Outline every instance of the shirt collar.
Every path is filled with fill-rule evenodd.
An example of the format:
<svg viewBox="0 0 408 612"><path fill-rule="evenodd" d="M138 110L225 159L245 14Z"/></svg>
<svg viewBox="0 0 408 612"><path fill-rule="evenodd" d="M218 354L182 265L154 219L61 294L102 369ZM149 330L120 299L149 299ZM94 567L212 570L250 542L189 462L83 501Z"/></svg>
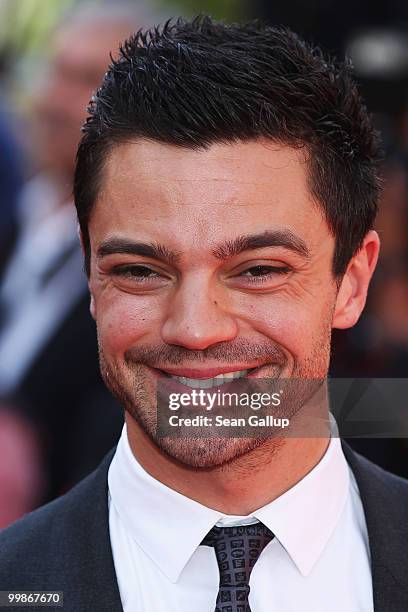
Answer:
<svg viewBox="0 0 408 612"><path fill-rule="evenodd" d="M302 575L307 576L310 572L322 553L339 520L349 494L349 469L338 437L331 437L328 448L319 463L299 482L279 497L253 514L272 531L286 550Z"/></svg>
<svg viewBox="0 0 408 612"><path fill-rule="evenodd" d="M148 474L137 461L130 448L125 424L116 452L109 469L108 482L111 501L129 534L170 580L175 583L192 555L210 529L217 523L225 525L249 522L255 518L264 523L281 543L303 576L307 576L322 552L336 526L347 498L349 482L349 470L338 438L332 437L325 454L318 464L299 482L278 498L256 511L249 517L233 517L207 507L187 497L168 487Z"/></svg>

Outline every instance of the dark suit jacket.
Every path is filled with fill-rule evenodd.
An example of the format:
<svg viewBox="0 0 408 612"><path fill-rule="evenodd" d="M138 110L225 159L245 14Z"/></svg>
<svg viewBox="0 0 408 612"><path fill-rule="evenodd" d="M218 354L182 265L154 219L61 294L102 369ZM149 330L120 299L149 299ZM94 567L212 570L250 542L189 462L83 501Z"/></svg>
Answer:
<svg viewBox="0 0 408 612"><path fill-rule="evenodd" d="M107 471L113 455L112 450L97 469L66 495L25 517L0 534L0 590L58 590L64 592L64 612L122 612L120 598L109 539L107 495ZM372 563L373 591L375 612L408 612L408 482L386 472L352 451L347 445L343 443L345 455L354 473L360 490L367 523ZM41 608L11 608L20 612Z"/></svg>

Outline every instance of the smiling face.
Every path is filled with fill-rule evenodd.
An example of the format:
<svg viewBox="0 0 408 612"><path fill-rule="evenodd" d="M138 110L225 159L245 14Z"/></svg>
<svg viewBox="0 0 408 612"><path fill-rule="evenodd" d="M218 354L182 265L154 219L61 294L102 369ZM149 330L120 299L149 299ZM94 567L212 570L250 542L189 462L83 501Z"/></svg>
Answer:
<svg viewBox="0 0 408 612"><path fill-rule="evenodd" d="M90 220L92 313L97 322L102 374L107 385L125 406L132 427L141 428L160 449L185 464L196 468L221 465L264 443L259 439L160 439L155 435L157 378L170 375L183 377L181 382L193 386L223 373L240 372L252 377L271 377L324 378L329 366L331 328L338 309L343 307L332 271L334 241L320 208L313 200L307 187L308 167L303 152L265 140L228 144L214 144L206 150L194 150L148 141L140 141L116 146L107 158L101 189Z"/></svg>

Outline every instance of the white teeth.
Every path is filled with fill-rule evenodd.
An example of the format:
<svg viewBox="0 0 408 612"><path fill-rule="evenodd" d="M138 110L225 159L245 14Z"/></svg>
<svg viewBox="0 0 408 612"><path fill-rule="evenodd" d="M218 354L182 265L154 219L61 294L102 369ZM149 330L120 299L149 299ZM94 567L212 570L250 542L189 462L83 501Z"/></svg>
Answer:
<svg viewBox="0 0 408 612"><path fill-rule="evenodd" d="M221 385L230 382L234 379L240 378L244 376L248 373L248 370L243 370L241 371L229 372L221 374L211 378L205 379L196 379L171 375L170 376L174 379L187 386L193 388L206 389Z"/></svg>

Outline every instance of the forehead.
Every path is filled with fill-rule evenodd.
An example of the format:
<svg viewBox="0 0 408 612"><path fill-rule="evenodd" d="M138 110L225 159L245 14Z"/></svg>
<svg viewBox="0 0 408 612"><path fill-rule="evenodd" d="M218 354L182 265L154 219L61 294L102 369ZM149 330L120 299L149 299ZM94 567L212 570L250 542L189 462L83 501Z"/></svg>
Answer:
<svg viewBox="0 0 408 612"><path fill-rule="evenodd" d="M206 149L195 150L149 141L139 141L118 145L110 153L105 164L100 191L91 217L90 234L116 234L152 238L152 233L159 239L165 238L191 244L208 242L212 239L232 237L236 234L271 229L288 228L307 239L315 237L317 231L329 234L321 209L313 199L308 188L308 165L305 151L265 140L212 145Z"/></svg>

